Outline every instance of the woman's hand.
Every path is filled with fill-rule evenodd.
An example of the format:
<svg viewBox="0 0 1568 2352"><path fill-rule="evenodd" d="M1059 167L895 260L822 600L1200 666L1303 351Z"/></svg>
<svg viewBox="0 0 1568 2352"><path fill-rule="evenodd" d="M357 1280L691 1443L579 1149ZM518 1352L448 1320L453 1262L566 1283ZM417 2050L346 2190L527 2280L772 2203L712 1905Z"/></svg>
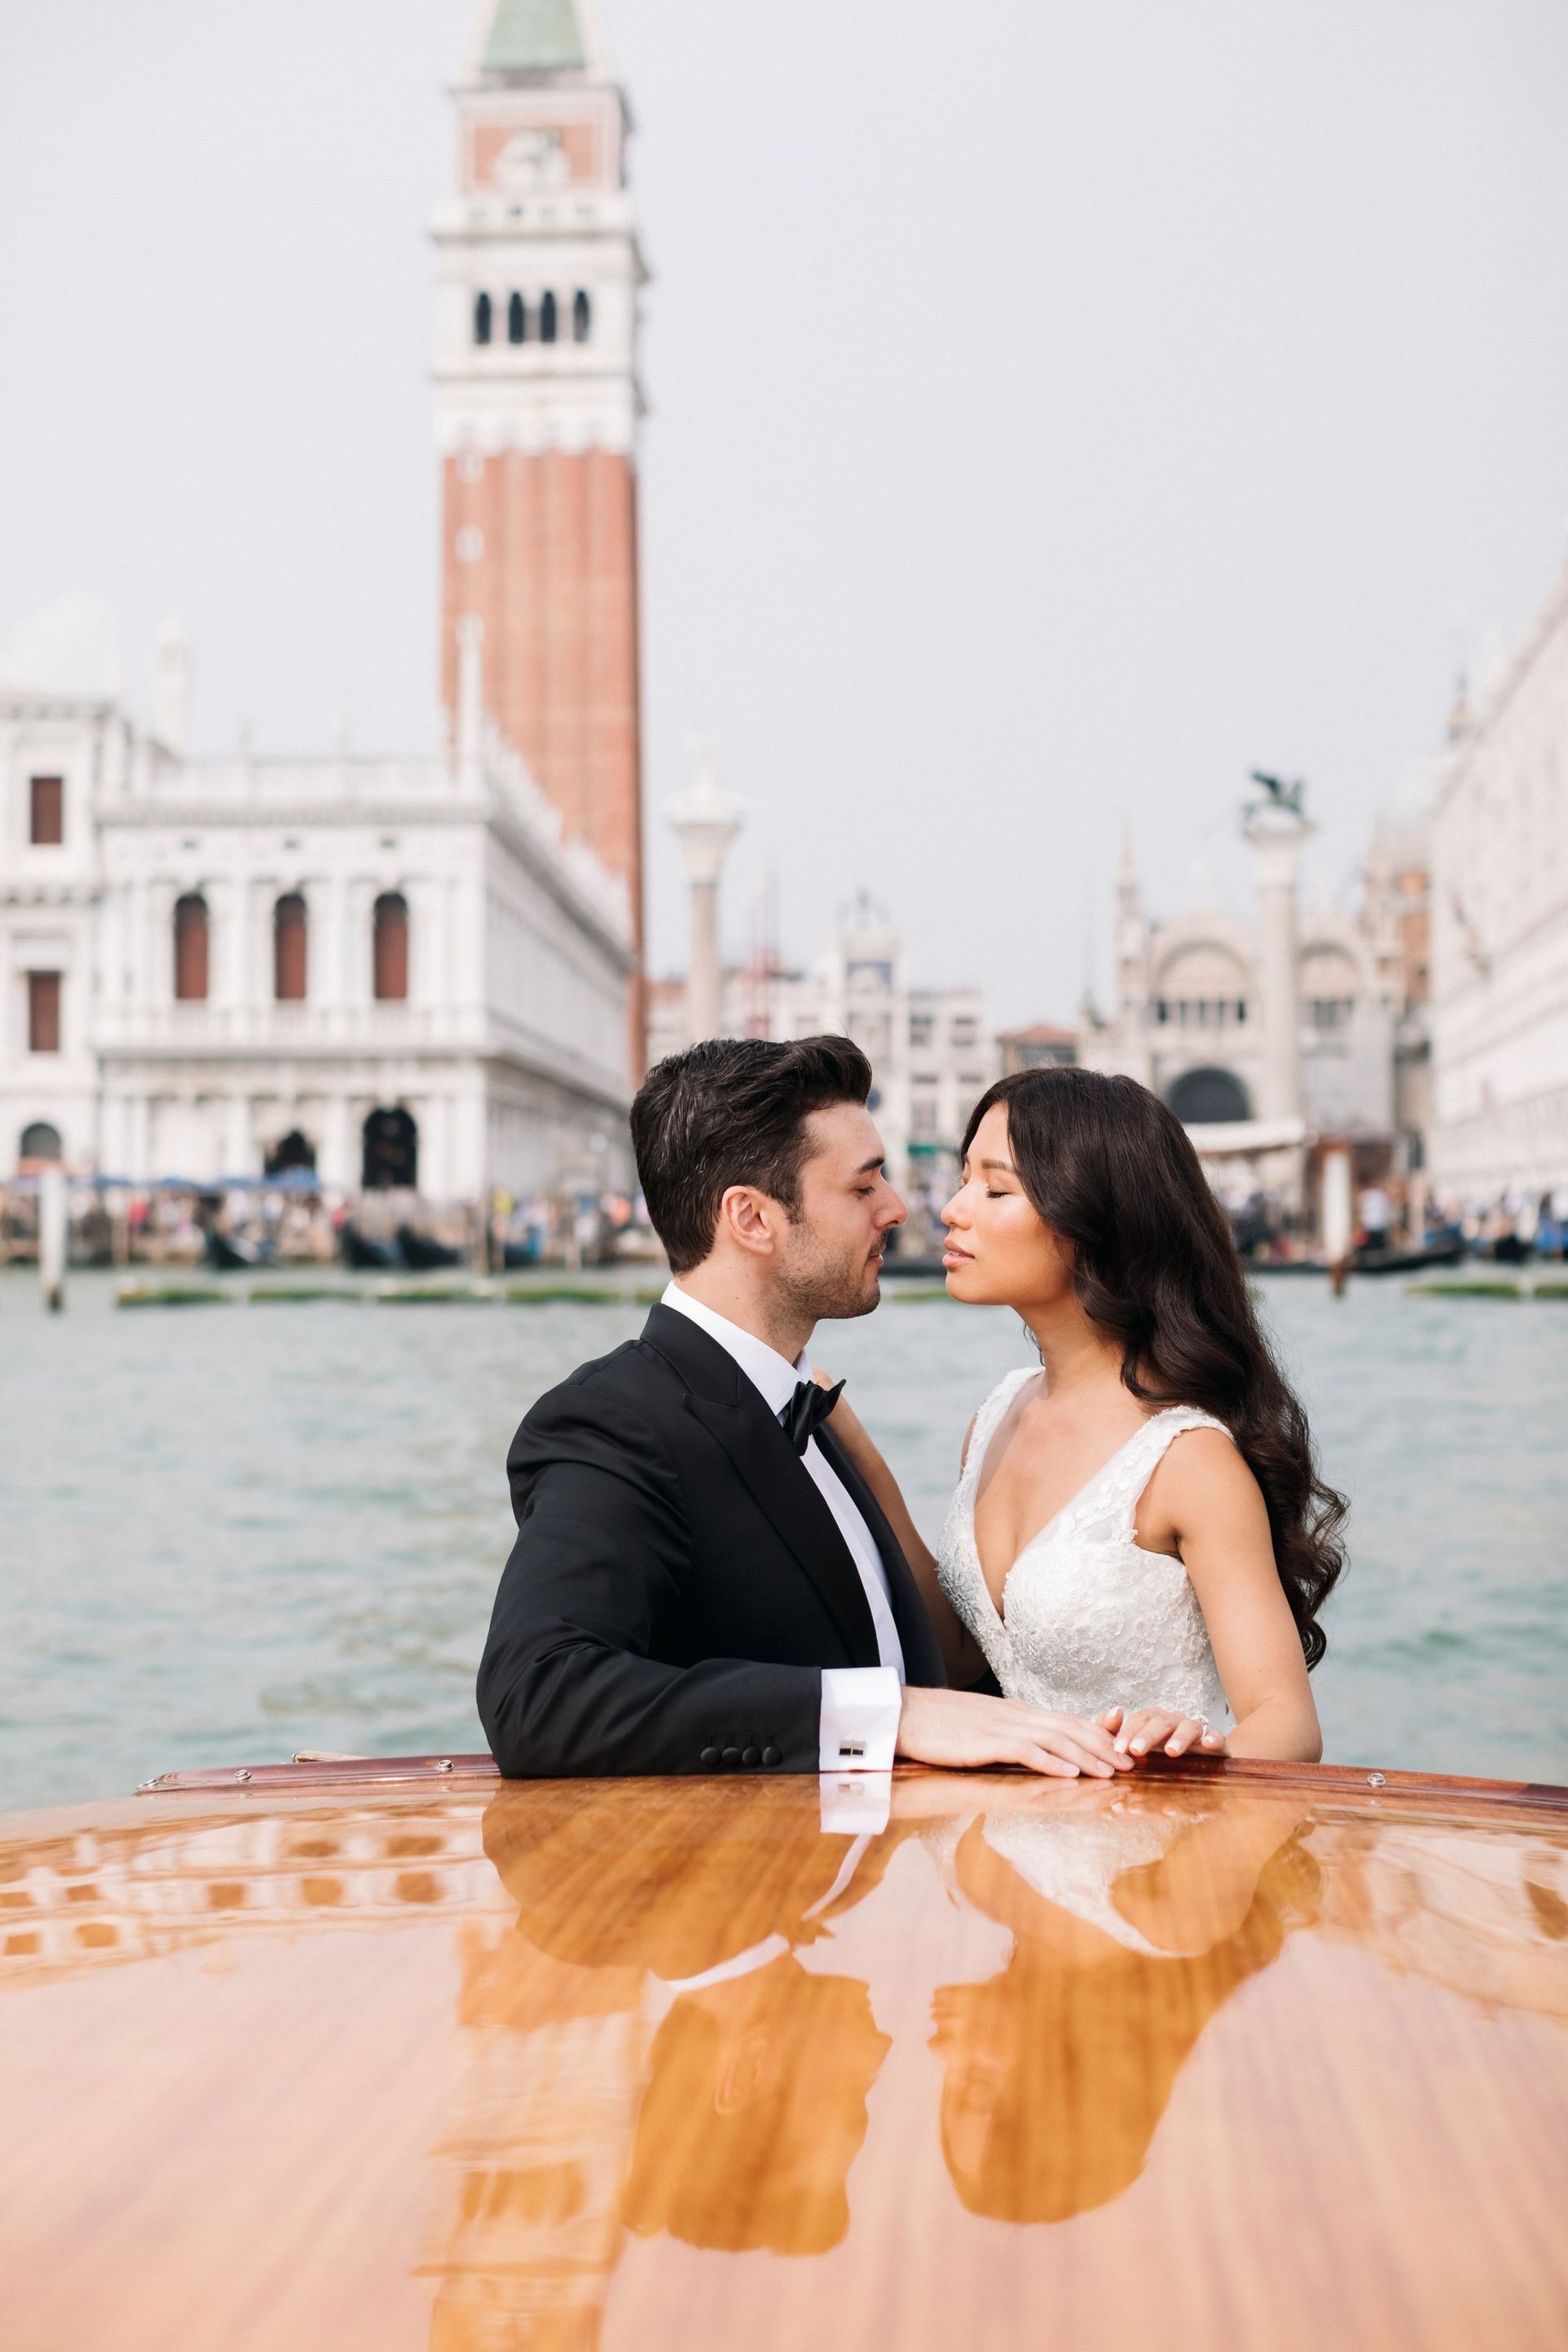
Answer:
<svg viewBox="0 0 1568 2352"><path fill-rule="evenodd" d="M892 1479L880 1454L845 1395L840 1397L828 1419L828 1426L862 1476L876 1488L878 1473L890 1484ZM811 1376L817 1386L826 1391L838 1385L832 1376L814 1365Z"/></svg>
<svg viewBox="0 0 1568 2352"><path fill-rule="evenodd" d="M950 1689L905 1686L895 1750L900 1757L936 1766L970 1768L1009 1763L1048 1777L1110 1779L1132 1768L1130 1755L1120 1753L1103 1729L1082 1719L985 1694Z"/></svg>
<svg viewBox="0 0 1568 2352"><path fill-rule="evenodd" d="M1137 1759L1160 1747L1168 1757L1175 1758L1194 1750L1206 1757L1226 1754L1226 1740L1208 1725L1206 1718L1188 1717L1172 1708L1147 1706L1128 1711L1115 1706L1096 1719L1101 1728L1115 1735L1115 1748Z"/></svg>

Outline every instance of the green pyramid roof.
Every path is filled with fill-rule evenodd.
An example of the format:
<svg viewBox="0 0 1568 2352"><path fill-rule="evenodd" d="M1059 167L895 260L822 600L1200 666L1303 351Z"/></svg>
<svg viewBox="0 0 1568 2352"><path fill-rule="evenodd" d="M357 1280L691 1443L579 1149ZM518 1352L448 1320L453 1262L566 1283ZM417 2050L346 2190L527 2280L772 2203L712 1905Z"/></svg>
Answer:
<svg viewBox="0 0 1568 2352"><path fill-rule="evenodd" d="M480 61L483 71L543 71L581 68L586 61L573 0L499 0Z"/></svg>

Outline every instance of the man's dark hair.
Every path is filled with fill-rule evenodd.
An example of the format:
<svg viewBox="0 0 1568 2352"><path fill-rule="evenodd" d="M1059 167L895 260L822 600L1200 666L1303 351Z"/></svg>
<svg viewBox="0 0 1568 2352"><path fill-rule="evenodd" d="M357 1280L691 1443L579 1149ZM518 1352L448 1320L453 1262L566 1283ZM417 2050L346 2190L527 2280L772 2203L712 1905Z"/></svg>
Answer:
<svg viewBox="0 0 1568 2352"><path fill-rule="evenodd" d="M820 1035L787 1042L745 1039L711 1040L661 1061L648 1073L631 1108L631 1131L638 1173L649 1215L675 1274L686 1273L707 1258L713 1247L722 1193L733 1185L752 1185L778 1202L793 1219L799 1209L801 1171L806 1157L805 1122L813 1112L842 1102L866 1104L872 1087L872 1069L858 1047L844 1036Z"/></svg>

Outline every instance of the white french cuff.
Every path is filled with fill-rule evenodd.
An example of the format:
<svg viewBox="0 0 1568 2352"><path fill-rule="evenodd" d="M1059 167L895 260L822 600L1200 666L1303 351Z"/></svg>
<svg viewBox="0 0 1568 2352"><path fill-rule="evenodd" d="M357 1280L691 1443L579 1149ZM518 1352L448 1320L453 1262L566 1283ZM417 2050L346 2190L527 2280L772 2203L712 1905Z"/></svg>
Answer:
<svg viewBox="0 0 1568 2352"><path fill-rule="evenodd" d="M887 1665L875 1668L823 1669L819 1737L819 1769L822 1773L889 1772L893 1765L901 1706L901 1688L897 1670Z"/></svg>

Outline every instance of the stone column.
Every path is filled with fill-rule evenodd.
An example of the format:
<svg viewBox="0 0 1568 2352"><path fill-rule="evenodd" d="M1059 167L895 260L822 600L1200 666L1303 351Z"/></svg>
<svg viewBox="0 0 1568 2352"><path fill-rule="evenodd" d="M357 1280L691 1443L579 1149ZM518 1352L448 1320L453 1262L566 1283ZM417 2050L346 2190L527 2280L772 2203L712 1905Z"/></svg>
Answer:
<svg viewBox="0 0 1568 2352"><path fill-rule="evenodd" d="M1116 1017L1120 1037L1119 1068L1148 1087L1154 1084L1149 1015L1148 927L1143 911L1130 833L1124 826L1121 835L1118 871L1116 931Z"/></svg>
<svg viewBox="0 0 1568 2352"><path fill-rule="evenodd" d="M247 1175L257 1173L251 1142L251 1127L247 1098L237 1087L229 1092L226 1099L221 1174Z"/></svg>
<svg viewBox="0 0 1568 2352"><path fill-rule="evenodd" d="M1268 804L1248 810L1243 827L1254 851L1258 921L1258 958L1263 1036L1261 1076L1257 1115L1265 1121L1301 1118L1297 896L1300 851L1312 826L1297 811Z"/></svg>
<svg viewBox="0 0 1568 2352"><path fill-rule="evenodd" d="M184 759L186 748L189 684L189 647L184 633L177 623L164 622L159 635L153 698L153 730L163 747L177 758Z"/></svg>
<svg viewBox="0 0 1568 2352"><path fill-rule="evenodd" d="M719 782L710 749L698 744L693 779L687 791L670 804L669 823L680 844L691 905L687 999L688 1024L690 1043L700 1043L719 1034L721 1016L721 973L718 909L719 884L725 856L741 829L739 804L724 793Z"/></svg>

